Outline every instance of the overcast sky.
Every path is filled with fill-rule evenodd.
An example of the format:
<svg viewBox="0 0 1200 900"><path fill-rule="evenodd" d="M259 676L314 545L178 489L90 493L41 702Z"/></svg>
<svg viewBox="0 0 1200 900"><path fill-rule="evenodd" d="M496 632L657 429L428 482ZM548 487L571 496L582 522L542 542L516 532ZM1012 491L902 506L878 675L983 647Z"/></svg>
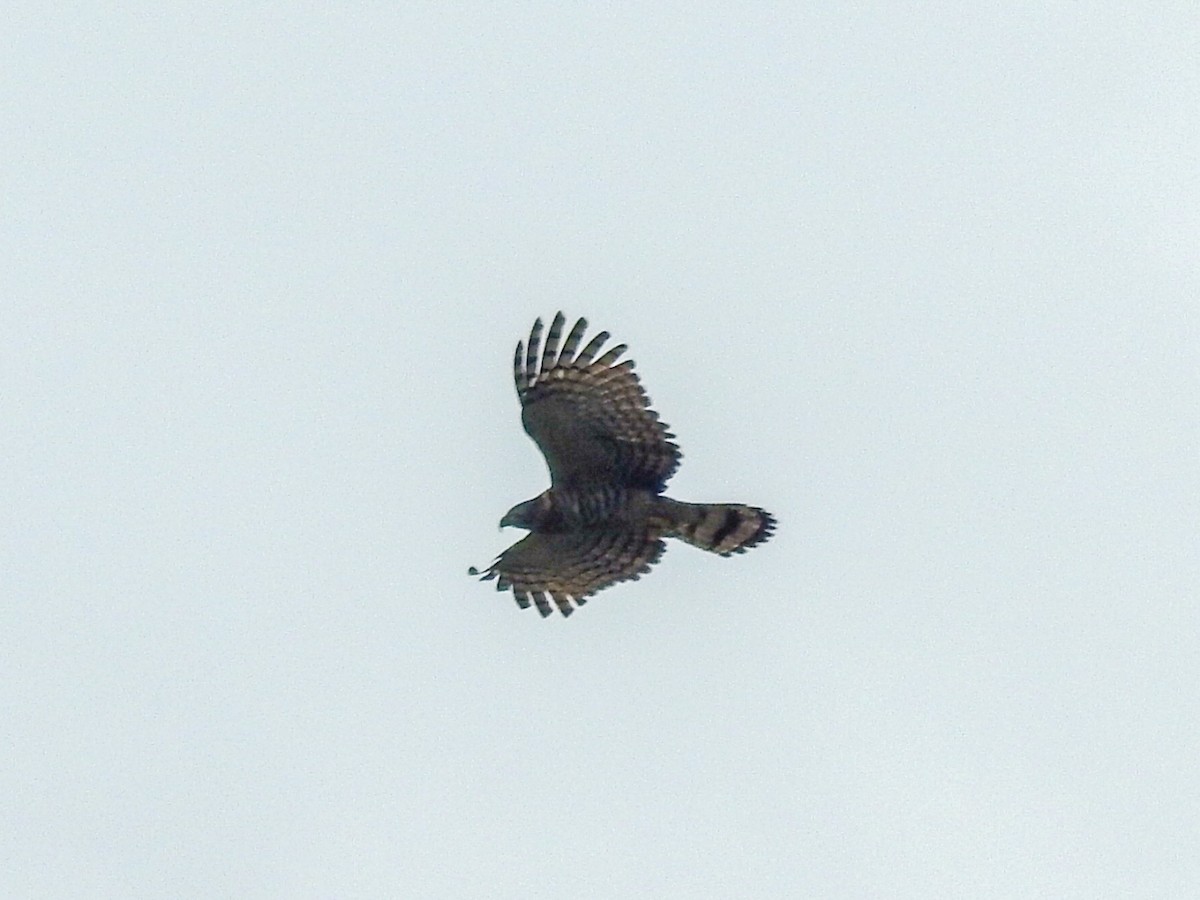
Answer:
<svg viewBox="0 0 1200 900"><path fill-rule="evenodd" d="M11 897L1179 897L1200 895L1200 551L1200 68L1195 4L1007 4L993 13L969 4L492 4L143 6L31 4L2 25L0 293L0 892ZM520 536L498 518L549 483L542 460L520 427L509 362L515 341L559 308L628 343L651 398L685 450L673 497L761 504L780 520L772 542L729 560L674 543L650 577L603 592L570 620L541 618L465 575Z"/></svg>

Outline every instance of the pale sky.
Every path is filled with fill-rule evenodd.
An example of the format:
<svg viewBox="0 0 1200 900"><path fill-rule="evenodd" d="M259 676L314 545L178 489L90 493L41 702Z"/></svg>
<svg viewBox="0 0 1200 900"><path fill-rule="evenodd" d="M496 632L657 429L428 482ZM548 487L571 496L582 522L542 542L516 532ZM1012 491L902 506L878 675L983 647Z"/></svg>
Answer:
<svg viewBox="0 0 1200 900"><path fill-rule="evenodd" d="M0 893L13 897L847 898L1200 896L1200 551L1200 64L1200 14L1194 4L818 5L501 3L315 6L26 6L3 25L0 244L0 504ZM728 560L674 542L650 577L604 591L574 617L545 620L466 575L521 535L495 526L504 511L548 485L543 460L521 430L509 363L515 341L560 308L627 343L651 398L685 451L672 496L761 504L780 520L772 542Z"/></svg>

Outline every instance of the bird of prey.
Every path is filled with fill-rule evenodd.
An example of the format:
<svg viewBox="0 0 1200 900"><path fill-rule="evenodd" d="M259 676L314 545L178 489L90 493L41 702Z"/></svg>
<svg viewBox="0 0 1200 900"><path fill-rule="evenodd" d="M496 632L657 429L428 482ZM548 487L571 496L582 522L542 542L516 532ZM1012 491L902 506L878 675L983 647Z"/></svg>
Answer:
<svg viewBox="0 0 1200 900"><path fill-rule="evenodd" d="M530 533L500 554L482 574L472 566L468 573L497 582L497 591L511 590L520 608L535 606L543 617L552 614L551 602L566 617L598 590L645 574L665 550L664 538L673 537L722 556L740 553L770 538L776 520L762 508L734 503L687 503L664 496L665 484L678 467L681 453L671 434L652 409L630 361L616 362L627 348L623 343L598 356L609 335L601 331L579 350L588 322L580 317L559 347L565 319L561 312L556 315L541 349L542 319L535 320L526 347L518 341L513 366L524 428L541 450L550 472L551 488L509 510L499 524L527 529Z"/></svg>

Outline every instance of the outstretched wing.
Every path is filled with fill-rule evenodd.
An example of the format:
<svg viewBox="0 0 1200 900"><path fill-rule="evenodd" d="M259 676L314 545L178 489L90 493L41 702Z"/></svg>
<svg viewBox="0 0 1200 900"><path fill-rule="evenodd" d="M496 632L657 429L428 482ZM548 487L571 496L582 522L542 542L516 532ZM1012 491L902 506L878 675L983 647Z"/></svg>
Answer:
<svg viewBox="0 0 1200 900"><path fill-rule="evenodd" d="M629 360L616 363L627 346L620 344L595 358L610 335L601 331L576 355L588 323L580 317L558 350L565 319L561 312L554 317L543 349L539 347L542 333L542 319L535 320L527 346L518 341L514 362L514 377L522 408L522 424L544 454L554 487L570 487L598 484L643 488L660 492L679 464L681 452L657 414L649 409L649 400Z"/></svg>
<svg viewBox="0 0 1200 900"><path fill-rule="evenodd" d="M483 574L473 569L469 573L481 576L483 580L497 579L497 590L503 591L511 587L517 603L524 609L534 604L543 617L551 615L551 600L564 616L570 615L574 608L585 603L587 597L606 587L622 581L639 579L659 558L666 547L657 532L605 527L558 534L532 533L503 552Z"/></svg>

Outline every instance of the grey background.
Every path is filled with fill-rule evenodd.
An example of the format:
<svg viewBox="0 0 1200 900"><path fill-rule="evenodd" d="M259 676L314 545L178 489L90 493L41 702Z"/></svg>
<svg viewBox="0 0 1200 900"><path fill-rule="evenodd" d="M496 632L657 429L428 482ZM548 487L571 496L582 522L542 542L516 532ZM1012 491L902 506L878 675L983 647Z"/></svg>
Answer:
<svg viewBox="0 0 1200 900"><path fill-rule="evenodd" d="M1194 4L766 5L407 4L403 6L17 7L3 24L0 570L0 886L6 896L527 897L1186 897L1200 890L1197 486L1200 198L1200 18ZM781 520L772 543L728 561L676 544L648 579L603 593L571 620L544 621L465 576L518 536L494 526L505 509L546 486L543 462L520 429L508 365L514 341L559 307L630 344L651 397L686 451L674 496L764 504Z"/></svg>

